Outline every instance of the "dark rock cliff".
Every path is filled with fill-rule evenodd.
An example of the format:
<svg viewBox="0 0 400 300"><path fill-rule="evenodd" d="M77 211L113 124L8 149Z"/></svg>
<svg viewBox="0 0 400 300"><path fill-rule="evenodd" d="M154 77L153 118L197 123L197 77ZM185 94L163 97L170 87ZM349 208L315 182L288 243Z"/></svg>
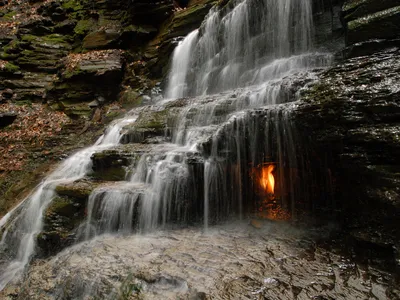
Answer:
<svg viewBox="0 0 400 300"><path fill-rule="evenodd" d="M296 112L296 122L321 156L330 156L336 193L337 205L335 209L339 211L339 218L361 247L373 245L383 251L399 255L400 193L399 187L400 153L399 143L400 125L400 32L398 27L400 23L399 1L368 1L345 1L341 14L346 34L346 47L342 52L344 59L339 61L331 68L323 72L318 79L304 90Z"/></svg>

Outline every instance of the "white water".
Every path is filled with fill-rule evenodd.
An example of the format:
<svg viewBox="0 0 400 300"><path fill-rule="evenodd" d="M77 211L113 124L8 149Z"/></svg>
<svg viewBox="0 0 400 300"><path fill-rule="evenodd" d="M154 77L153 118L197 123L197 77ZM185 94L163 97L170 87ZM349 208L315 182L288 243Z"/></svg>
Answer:
<svg viewBox="0 0 400 300"><path fill-rule="evenodd" d="M178 98L184 96L191 96L214 93L243 86L259 84L271 79L280 77L285 72L311 67L316 65L309 56L319 56L312 53L312 37L313 33L311 1L295 0L236 0L234 8L230 11L213 8L207 17L201 29L201 35L195 31L188 35L184 41L180 43L174 52L170 78L166 94L168 98ZM303 53L309 53L305 57Z"/></svg>
<svg viewBox="0 0 400 300"><path fill-rule="evenodd" d="M185 80L189 69L189 63L191 56L192 52L194 51L193 47L198 35L198 30L196 30L191 33L183 40L178 48L174 51L173 58L174 63L172 67L170 80L169 80L166 97L169 98L179 98L184 96L187 92L187 85Z"/></svg>
<svg viewBox="0 0 400 300"><path fill-rule="evenodd" d="M271 155L268 151L271 137L267 131L261 143L257 137L262 128L279 131L277 159L281 165L295 163L290 149L294 143L290 133L288 117L279 107L269 113L268 118L255 121L252 109L285 103L288 97L284 86L285 80L299 73L306 79L311 69L328 65L330 61L330 54L314 53L312 47L312 16L310 0L237 0L234 9L212 10L199 30L191 33L175 48L166 94L167 100L157 105L157 109L164 110L175 98L198 96L181 109L171 133L171 141L155 145L132 166L133 175L126 183L100 188L93 192L88 201L88 217L82 227L82 236L87 239L95 235L114 232L131 232L135 228L146 231L166 225L170 222L187 223L192 214L203 220L206 231L210 224L232 214L243 217L243 196L242 176L247 163L261 161L260 154ZM35 250L35 238L42 228L42 214L55 195L54 188L60 182L73 181L83 177L90 171L92 154L119 144L121 130L125 125L135 122L136 117L128 116L110 127L94 146L80 151L67 160L42 183L25 201L17 216L7 215L0 222L5 231L0 246L16 253L0 277L0 291L7 283L19 276L29 262ZM288 208L294 202L285 203Z"/></svg>
<svg viewBox="0 0 400 300"><path fill-rule="evenodd" d="M43 212L55 196L55 187L60 183L74 181L83 177L91 170L91 157L93 153L110 147L118 143L120 137L119 134L121 127L126 124L134 121L134 117L128 117L120 121L115 122L97 142L92 146L82 150L76 153L66 160L54 171L17 207L0 220L0 227L6 227L0 245L0 249L5 249L14 252L14 258L4 266L2 266L3 270L0 276L0 291L4 288L6 284L21 275L34 253L36 244L36 235L41 231L43 224ZM13 211L17 211L20 213L12 220Z"/></svg>
<svg viewBox="0 0 400 300"><path fill-rule="evenodd" d="M215 219L231 214L233 205L239 217L243 216L242 164L246 158L246 136L256 136L260 129L256 126L248 128L247 122L253 117L246 113L247 109L279 104L287 101L282 85L284 80L294 74L307 72L312 68L325 66L330 63L331 55L324 53L314 53L312 47L312 22L311 1L291 0L236 1L236 6L231 10L220 11L216 8L212 9L201 28L190 33L175 49L164 102L158 104L158 110L165 110L167 105L176 98L220 92L215 96L196 98L180 110L171 133L171 143L156 145L133 166L135 172L129 181L132 188L128 193L119 186L113 186L94 192L89 201L89 217L85 226L85 237L107 232L120 232L128 224L144 232L174 222L187 222L189 212L201 201L202 220L207 231L212 210ZM205 159L202 174L194 174L188 159L190 155L202 154L204 145L211 141L211 157ZM233 137L237 163L233 166L220 155L222 135ZM293 148L293 140L279 136L279 154L277 158L283 166L290 153L285 148ZM282 132L289 132L289 120L277 109L277 118L269 127ZM254 138L249 149L254 162L262 144ZM136 221L132 221L135 204L138 216ZM238 87L244 87L233 91L221 92ZM227 171L234 173L227 180ZM107 220L120 220L116 222L107 223ZM290 207L289 200L284 207ZM231 192L233 184L236 192ZM203 192L199 192L199 184Z"/></svg>

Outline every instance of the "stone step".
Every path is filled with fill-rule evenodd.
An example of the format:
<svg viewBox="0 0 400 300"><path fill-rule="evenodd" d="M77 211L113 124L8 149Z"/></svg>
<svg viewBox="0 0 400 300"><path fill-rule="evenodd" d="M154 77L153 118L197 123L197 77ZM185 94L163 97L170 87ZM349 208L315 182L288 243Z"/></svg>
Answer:
<svg viewBox="0 0 400 300"><path fill-rule="evenodd" d="M113 189L117 189L129 191L133 192L137 188L142 194L146 188L146 185L141 183L140 184L136 183L112 181L93 181L88 178L84 178L71 182L67 182L58 184L55 189L56 193L60 196L64 197L68 197L77 201L81 201L85 202L93 191L97 189L104 190Z"/></svg>
<svg viewBox="0 0 400 300"><path fill-rule="evenodd" d="M134 123L124 126L122 130L122 134L121 143L125 144L132 143L148 143L149 141L154 141L153 137L164 137L160 140L170 141L172 136L182 129L190 130L190 127L199 129L204 128L205 131L213 130L213 126L224 122L229 114L235 111L236 107L236 96L231 93L217 95L182 99L170 101L156 107L150 106L145 110L141 110L137 119Z"/></svg>
<svg viewBox="0 0 400 300"><path fill-rule="evenodd" d="M24 72L22 78L17 78L3 79L0 87L0 91L4 89L10 89L13 94L13 99L17 101L22 101L26 100L31 101L37 100L42 101L46 91L50 86L53 80L53 75L45 73L40 73Z"/></svg>
<svg viewBox="0 0 400 300"><path fill-rule="evenodd" d="M93 173L90 175L97 180L105 180L122 181L135 172L135 168L141 157L146 154L149 157L153 157L157 156L158 159L163 159L168 155L176 155L176 161L184 160L191 165L203 164L203 159L198 152L181 147L177 147L177 145L165 143L153 145L151 144L138 144L127 144L121 145L99 152L93 154L91 158L93 163L92 167Z"/></svg>

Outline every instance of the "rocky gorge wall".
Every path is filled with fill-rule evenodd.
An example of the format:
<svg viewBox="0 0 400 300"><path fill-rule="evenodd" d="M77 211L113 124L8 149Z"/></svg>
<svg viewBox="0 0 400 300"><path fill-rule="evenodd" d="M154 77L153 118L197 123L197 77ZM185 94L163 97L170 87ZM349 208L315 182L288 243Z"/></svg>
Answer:
<svg viewBox="0 0 400 300"><path fill-rule="evenodd" d="M341 16L345 31L346 46L341 52L343 59L338 60L333 67L323 72L316 81L305 89L296 111L296 122L321 157L329 157L335 196L338 202L331 210L342 222L361 248L376 247L386 256L398 255L400 237L398 229L400 217L399 171L400 95L399 59L400 33L400 6L398 1L373 1L346 1L342 8Z"/></svg>
<svg viewBox="0 0 400 300"><path fill-rule="evenodd" d="M147 101L165 73L169 58L178 37L184 36L199 25L215 0L192 1L186 9L175 13L172 1L60 1L0 1L0 151L2 155L0 162L0 188L2 196L0 202L0 216L9 209L40 181L52 165L76 149L94 142L106 124L129 108Z"/></svg>

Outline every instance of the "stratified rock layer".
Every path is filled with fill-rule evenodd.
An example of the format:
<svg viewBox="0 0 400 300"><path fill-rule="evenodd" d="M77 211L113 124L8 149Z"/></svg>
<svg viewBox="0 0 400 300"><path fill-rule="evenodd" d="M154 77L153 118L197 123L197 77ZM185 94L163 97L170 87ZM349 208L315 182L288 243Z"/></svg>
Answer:
<svg viewBox="0 0 400 300"><path fill-rule="evenodd" d="M349 59L322 73L319 79L303 93L303 98L296 110L296 121L321 155L331 155L333 159L333 184L337 191L338 205L335 209L341 209L341 216L353 235L358 239L390 248L398 244L400 239L398 224L400 217L400 178L399 173L400 163L400 50L395 48L370 55Z"/></svg>

